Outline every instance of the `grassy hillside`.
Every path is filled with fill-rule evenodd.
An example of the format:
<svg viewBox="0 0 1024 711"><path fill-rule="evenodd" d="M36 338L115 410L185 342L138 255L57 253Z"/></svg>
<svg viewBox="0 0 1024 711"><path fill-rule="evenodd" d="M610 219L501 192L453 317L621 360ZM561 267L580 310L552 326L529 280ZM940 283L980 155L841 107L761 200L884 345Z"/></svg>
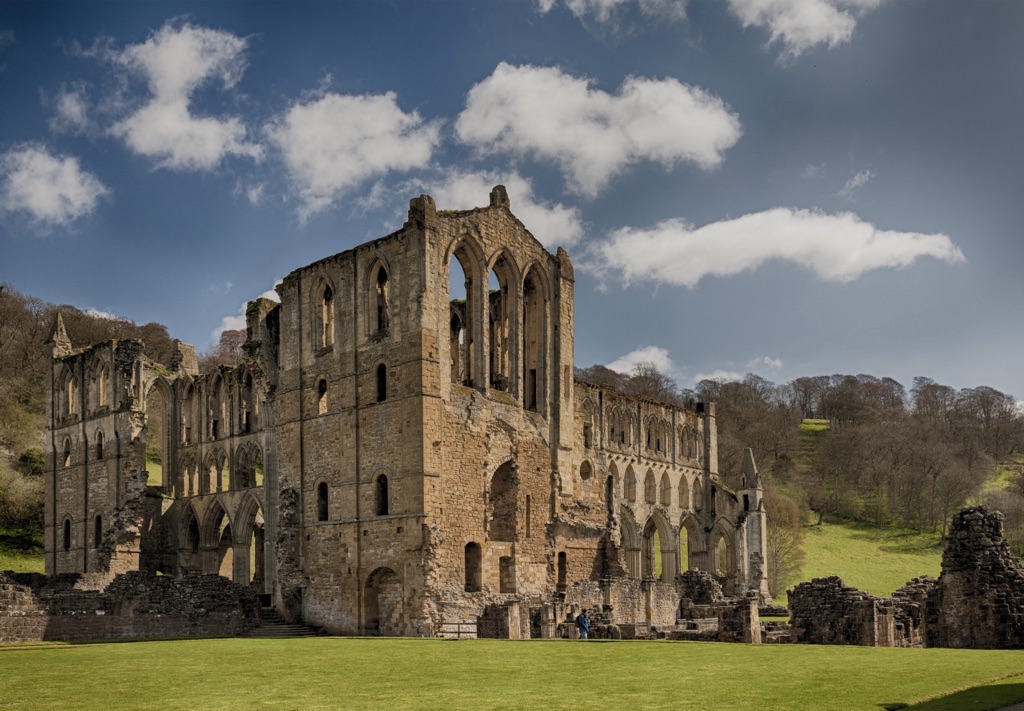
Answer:
<svg viewBox="0 0 1024 711"><path fill-rule="evenodd" d="M940 571L942 551L938 535L924 535L893 529L881 529L849 522L828 522L808 527L804 545L806 557L801 579L805 580L839 574L845 583L876 595L887 596L913 578L922 575L937 577Z"/></svg>
<svg viewBox="0 0 1024 711"><path fill-rule="evenodd" d="M42 534L38 532L10 531L0 528L0 570L12 570L16 572L44 572L44 556Z"/></svg>
<svg viewBox="0 0 1024 711"><path fill-rule="evenodd" d="M68 690L73 688L75 709L334 709L598 709L621 708L676 709L882 709L926 702L925 709L994 709L1024 698L1024 658L1019 651L993 651L700 643L588 642L555 640L527 642L481 640L457 642L427 639L306 638L174 641L0 649L2 705L30 709L68 709ZM126 669L159 669L160 674L135 674L124 684ZM260 660L232 665L227 672L225 660Z"/></svg>

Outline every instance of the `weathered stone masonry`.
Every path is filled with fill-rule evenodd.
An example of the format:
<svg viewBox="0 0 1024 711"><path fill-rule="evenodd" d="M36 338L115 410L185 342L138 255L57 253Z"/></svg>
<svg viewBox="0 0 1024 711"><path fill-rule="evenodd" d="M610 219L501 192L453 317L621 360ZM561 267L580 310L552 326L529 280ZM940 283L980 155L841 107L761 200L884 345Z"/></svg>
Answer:
<svg viewBox="0 0 1024 711"><path fill-rule="evenodd" d="M144 571L218 573L270 597L282 615L340 633L434 635L462 629L518 637L554 634L553 605L607 606L617 625L671 626L680 612L680 573L690 568L710 571L729 595L767 600L762 486L751 458L743 465L741 490L731 491L719 478L714 403L679 409L576 380L573 351L573 266L565 250L550 254L512 214L504 187L496 187L486 208L438 212L429 195L413 199L405 226L389 235L293 271L278 288L280 304L264 299L249 303L244 365L200 374L193 348L179 343L172 364L153 363L134 340L73 349L60 323L54 330L50 374L50 455L46 510L47 573Z"/></svg>
<svg viewBox="0 0 1024 711"><path fill-rule="evenodd" d="M976 648L1024 648L1024 566L1011 553L1002 531L1002 514L978 507L963 510L952 519L943 554L941 575L937 580L926 576L913 579L888 598L879 598L845 585L839 577L816 579L796 586L789 594L793 641L805 643Z"/></svg>

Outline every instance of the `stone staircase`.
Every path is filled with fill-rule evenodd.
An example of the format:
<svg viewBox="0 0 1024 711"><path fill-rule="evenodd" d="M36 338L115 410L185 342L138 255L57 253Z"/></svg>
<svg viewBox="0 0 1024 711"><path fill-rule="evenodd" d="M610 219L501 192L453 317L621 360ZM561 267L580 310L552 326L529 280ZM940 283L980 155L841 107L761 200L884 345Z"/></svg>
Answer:
<svg viewBox="0 0 1024 711"><path fill-rule="evenodd" d="M261 621L259 626L252 629L240 636L251 638L279 638L327 636L326 632L320 627L288 623L273 607L265 607L260 610Z"/></svg>

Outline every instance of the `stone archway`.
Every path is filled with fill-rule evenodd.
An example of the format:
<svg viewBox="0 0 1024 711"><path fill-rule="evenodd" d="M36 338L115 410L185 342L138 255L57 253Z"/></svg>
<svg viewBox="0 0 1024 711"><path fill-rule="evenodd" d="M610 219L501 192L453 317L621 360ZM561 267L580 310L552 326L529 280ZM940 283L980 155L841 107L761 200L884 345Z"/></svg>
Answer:
<svg viewBox="0 0 1024 711"><path fill-rule="evenodd" d="M374 636L401 636L405 630L405 619L401 579L391 568L381 567L371 573L366 582L363 599L363 634Z"/></svg>
<svg viewBox="0 0 1024 711"><path fill-rule="evenodd" d="M670 526L660 515L655 514L649 518L644 528L642 539L641 573L643 578L653 578L668 582L674 580L677 572L677 545Z"/></svg>
<svg viewBox="0 0 1024 711"><path fill-rule="evenodd" d="M265 593L265 526L264 517L259 503L254 496L248 494L235 515L238 543L235 576L236 582L249 585L258 593Z"/></svg>

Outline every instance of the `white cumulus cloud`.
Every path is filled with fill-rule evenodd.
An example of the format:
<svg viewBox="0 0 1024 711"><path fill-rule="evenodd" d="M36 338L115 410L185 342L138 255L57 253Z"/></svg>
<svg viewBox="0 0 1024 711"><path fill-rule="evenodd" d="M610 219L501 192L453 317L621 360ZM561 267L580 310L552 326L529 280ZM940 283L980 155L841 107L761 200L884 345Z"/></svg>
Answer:
<svg viewBox="0 0 1024 711"><path fill-rule="evenodd" d="M81 168L76 158L51 154L45 147L33 144L23 144L12 148L0 156L0 212L26 215L32 223L41 228L66 227L76 220L92 213L100 200L111 191L95 176Z"/></svg>
<svg viewBox="0 0 1024 711"><path fill-rule="evenodd" d="M767 30L769 34L769 45L781 44L783 59L793 59L812 47L823 44L831 48L849 41L856 26L857 16L878 6L884 0L727 0L729 9L744 28L755 27Z"/></svg>
<svg viewBox="0 0 1024 711"><path fill-rule="evenodd" d="M882 230L849 212L830 214L809 210L776 208L696 228L679 219L666 220L646 229L627 227L616 230L589 250L582 266L595 274L618 273L625 284L638 280L693 287L706 276L728 276L755 269L768 260L786 260L803 266L825 281L849 282L874 269L906 267L921 257L928 256L951 263L963 262L965 258L959 247L946 235Z"/></svg>
<svg viewBox="0 0 1024 711"><path fill-rule="evenodd" d="M579 241L583 234L583 225L579 209L558 203L552 204L540 198L535 193L532 182L516 173L480 172L465 172L451 171L440 180L428 185L428 191L434 197L439 209L467 209L473 206L485 204L493 186L503 184L507 189L512 211L544 246L552 250L558 246L568 247Z"/></svg>
<svg viewBox="0 0 1024 711"><path fill-rule="evenodd" d="M630 375L639 363L652 363L661 374L672 375L676 374L676 367L667 349L659 346L647 345L634 350L608 363L606 367L617 372Z"/></svg>
<svg viewBox="0 0 1024 711"><path fill-rule="evenodd" d="M458 138L483 154L507 153L516 156L529 156L555 163L561 169L572 191L593 198L613 177L630 165L644 160L657 162L668 168L686 160L708 170L722 162L724 151L734 145L741 135L740 121L721 99L697 87L688 86L670 78L659 80L628 76L615 95L593 88L589 79L572 76L558 68L510 65L503 62L485 79L471 88L455 127Z"/></svg>
<svg viewBox="0 0 1024 711"><path fill-rule="evenodd" d="M222 317L221 322L211 333L211 343L214 344L218 343L223 332L229 330L245 330L247 326L246 318L245 314L247 306L247 302L243 302L239 308L239 312L236 314ZM257 298L266 298L276 302L281 301L274 287L282 283L283 279L278 279L274 281L274 286L260 294ZM234 285L229 283L229 289Z"/></svg>
<svg viewBox="0 0 1024 711"><path fill-rule="evenodd" d="M380 95L343 95L328 92L306 101L298 101L267 128L271 140L281 150L292 186L300 202L299 215L303 222L334 205L342 196L363 182L396 170L408 170L427 166L440 139L440 122L424 120L416 111L403 113L393 92Z"/></svg>
<svg viewBox="0 0 1024 711"><path fill-rule="evenodd" d="M226 156L237 155L258 159L263 155L262 147L247 140L247 129L238 117L197 116L192 105L193 94L201 87L217 82L225 89L233 89L244 71L247 40L225 32L183 23L168 22L145 41L112 54L113 62L145 77L152 95L149 102L113 126L111 132L137 153L155 159L160 167L185 170L207 170L216 167Z"/></svg>

